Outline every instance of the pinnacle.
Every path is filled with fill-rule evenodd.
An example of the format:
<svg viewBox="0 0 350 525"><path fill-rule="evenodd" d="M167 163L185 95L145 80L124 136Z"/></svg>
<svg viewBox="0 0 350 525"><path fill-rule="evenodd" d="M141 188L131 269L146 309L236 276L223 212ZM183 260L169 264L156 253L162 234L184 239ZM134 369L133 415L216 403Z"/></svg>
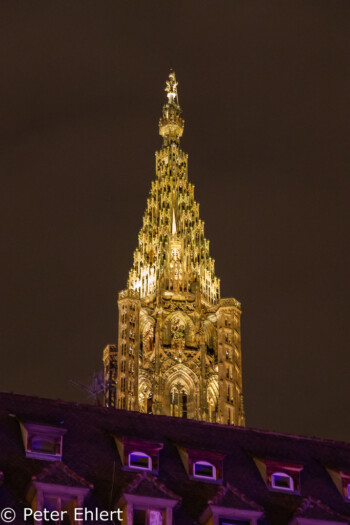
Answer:
<svg viewBox="0 0 350 525"><path fill-rule="evenodd" d="M214 261L209 254L209 243L204 236L204 223L199 216L199 205L194 198L194 186L188 182L188 156L180 148L179 140L183 133L184 121L181 117L181 109L178 103L177 83L174 71L170 71L165 90L169 101L163 105L162 116L159 123L159 131L163 139L162 148L156 154L156 180L153 181L143 220L143 225L139 234L139 244L134 254L134 263L129 275L128 288L139 293L141 298L155 297L156 291L185 295L191 294L194 289L200 289L204 299L210 304L216 304L220 298L220 280L215 276Z"/></svg>
<svg viewBox="0 0 350 525"><path fill-rule="evenodd" d="M177 89L178 83L176 80L175 72L171 69L169 74L169 78L166 82L166 85L165 90L167 93L168 100L169 104L174 104L176 98L176 102L178 105L178 96Z"/></svg>
<svg viewBox="0 0 350 525"><path fill-rule="evenodd" d="M168 102L162 106L162 116L159 122L159 132L163 139L163 146L166 147L173 143L179 144L179 140L183 133L184 125L184 121L181 117L181 113L182 111L179 104L178 93L177 89L178 85L174 72L170 71L168 79L166 82L165 90L167 94Z"/></svg>

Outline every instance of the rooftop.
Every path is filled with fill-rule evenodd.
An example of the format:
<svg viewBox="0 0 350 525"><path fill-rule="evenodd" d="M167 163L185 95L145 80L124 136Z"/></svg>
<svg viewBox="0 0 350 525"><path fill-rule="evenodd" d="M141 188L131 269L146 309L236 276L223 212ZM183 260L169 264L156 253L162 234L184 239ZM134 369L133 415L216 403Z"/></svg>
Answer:
<svg viewBox="0 0 350 525"><path fill-rule="evenodd" d="M4 476L1 490L1 501L11 506L13 500L24 505L28 488L33 479L46 479L50 473L60 479L68 478L76 483L91 487L90 500L107 509L112 508L131 487L139 492L146 489L145 497L151 492L175 495L180 502L174 512L175 522L184 525L196 522L211 502L224 500L241 502L241 507L264 508L265 523L276 525L288 524L292 518L312 507L317 514L344 516L350 522L350 503L342 496L329 475L327 467L350 473L350 443L223 425L163 416L157 416L63 401L5 393L0 393L0 470ZM62 466L39 460L26 458L19 421L30 421L36 423L61 427L67 430L63 438ZM121 436L163 443L164 447L159 452L159 471L157 476L145 475L124 468L113 436ZM191 449L217 452L223 455L223 485L190 479L185 469L176 445ZM260 473L253 458L276 460L285 465L292 464L304 465L300 475L300 493L283 493L269 490Z"/></svg>

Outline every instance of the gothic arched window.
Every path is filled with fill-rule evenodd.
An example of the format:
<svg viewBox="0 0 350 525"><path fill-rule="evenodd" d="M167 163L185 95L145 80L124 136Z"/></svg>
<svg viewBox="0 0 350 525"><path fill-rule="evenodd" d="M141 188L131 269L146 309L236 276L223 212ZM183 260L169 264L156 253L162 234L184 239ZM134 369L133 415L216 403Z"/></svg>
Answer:
<svg viewBox="0 0 350 525"><path fill-rule="evenodd" d="M182 416L183 418L187 418L187 394L183 389L181 393L182 403Z"/></svg>

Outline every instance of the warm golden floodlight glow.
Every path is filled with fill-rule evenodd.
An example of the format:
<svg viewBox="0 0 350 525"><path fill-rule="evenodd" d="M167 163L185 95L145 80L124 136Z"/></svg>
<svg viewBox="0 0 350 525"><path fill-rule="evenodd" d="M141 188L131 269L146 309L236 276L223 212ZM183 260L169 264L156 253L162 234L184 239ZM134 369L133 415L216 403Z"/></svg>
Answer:
<svg viewBox="0 0 350 525"><path fill-rule="evenodd" d="M215 274L214 260L209 254L209 240L205 239L204 224L199 215L199 206L194 197L194 186L188 182L188 155L181 150L180 141L184 128L184 121L181 116L175 73L171 72L165 88L168 100L164 105L159 123L159 132L163 139L162 147L156 154L156 178L152 183L126 289L119 294L119 324L118 345L108 345L104 353L107 404L114 407L231 424L244 424L241 366L240 324L241 304L235 299L220 299L220 281Z"/></svg>

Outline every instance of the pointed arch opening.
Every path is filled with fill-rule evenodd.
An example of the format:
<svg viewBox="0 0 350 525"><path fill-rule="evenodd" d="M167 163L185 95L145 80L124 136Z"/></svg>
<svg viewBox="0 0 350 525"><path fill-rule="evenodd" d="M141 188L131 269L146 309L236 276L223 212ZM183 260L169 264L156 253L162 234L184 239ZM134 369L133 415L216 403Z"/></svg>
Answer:
<svg viewBox="0 0 350 525"><path fill-rule="evenodd" d="M192 370L182 364L178 364L171 368L168 372L165 379L165 399L168 400L168 404L165 408L165 413L176 417L196 419L198 411L198 379L195 375Z"/></svg>

